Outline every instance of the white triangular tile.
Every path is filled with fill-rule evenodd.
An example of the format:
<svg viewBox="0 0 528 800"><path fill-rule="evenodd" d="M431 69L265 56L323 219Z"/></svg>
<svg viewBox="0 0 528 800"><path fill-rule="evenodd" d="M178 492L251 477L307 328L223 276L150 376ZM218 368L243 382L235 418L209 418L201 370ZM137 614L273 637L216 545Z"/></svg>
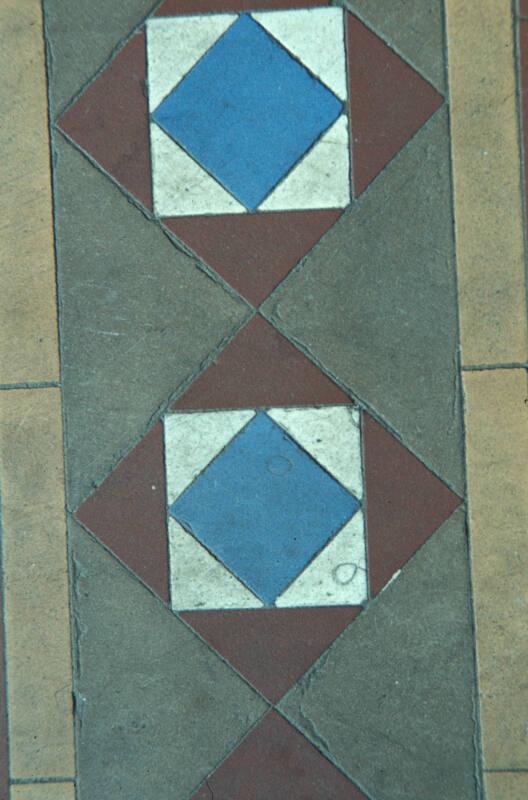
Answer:
<svg viewBox="0 0 528 800"><path fill-rule="evenodd" d="M150 127L151 135L151 143L154 209L156 214L163 217L221 213L245 213L246 209L236 200L212 177L206 172L156 124L152 123Z"/></svg>
<svg viewBox="0 0 528 800"><path fill-rule="evenodd" d="M347 99L347 87L344 30L344 11L338 8L312 8L308 9L262 12L252 14L253 18L274 36L288 50L307 66L310 71L324 82L342 101Z"/></svg>
<svg viewBox="0 0 528 800"><path fill-rule="evenodd" d="M186 531L173 519L169 519L169 543L171 606L174 611L216 609L261 608L264 604L213 556L190 534Z"/></svg>
<svg viewBox="0 0 528 800"><path fill-rule="evenodd" d="M348 125L348 118L343 114L338 119L290 173L275 189L261 205L258 210L275 211L291 209L342 208L350 204L350 159Z"/></svg>
<svg viewBox="0 0 528 800"><path fill-rule="evenodd" d="M204 54L220 37L237 18L234 14L209 15L171 18L154 18L147 21L147 51L149 108L151 113Z"/></svg>
<svg viewBox="0 0 528 800"><path fill-rule="evenodd" d="M346 488L360 500L363 495L362 460L361 453L361 440L358 409L347 406L331 406L319 408L272 408L266 413L282 427L329 472Z"/></svg>
<svg viewBox="0 0 528 800"><path fill-rule="evenodd" d="M183 413L168 414L164 419L165 457L167 480L167 499L170 506L195 478L252 418L256 412L250 410Z"/></svg>
<svg viewBox="0 0 528 800"><path fill-rule="evenodd" d="M364 522L362 511L358 510L352 519L331 541L288 588L277 599L276 606L281 607L339 605L361 605L367 598L367 579L365 553Z"/></svg>

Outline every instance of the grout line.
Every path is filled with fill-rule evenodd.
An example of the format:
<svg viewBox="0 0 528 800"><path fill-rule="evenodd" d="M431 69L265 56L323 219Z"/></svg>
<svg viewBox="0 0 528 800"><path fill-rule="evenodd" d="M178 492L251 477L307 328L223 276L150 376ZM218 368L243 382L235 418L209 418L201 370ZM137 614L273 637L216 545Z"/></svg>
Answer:
<svg viewBox="0 0 528 800"><path fill-rule="evenodd" d="M60 388L60 382L56 381L51 381L49 382L33 382L10 384L0 384L0 391L6 391L19 389L28 390L34 390L54 388Z"/></svg>
<svg viewBox="0 0 528 800"><path fill-rule="evenodd" d="M10 785L31 785L36 784L38 785L47 784L75 783L77 778L70 776L53 776L51 777L41 777L19 778L10 779Z"/></svg>
<svg viewBox="0 0 528 800"><path fill-rule="evenodd" d="M473 365L463 366L461 368L462 372L474 372L495 370L528 369L528 362L513 362L511 363L506 363Z"/></svg>

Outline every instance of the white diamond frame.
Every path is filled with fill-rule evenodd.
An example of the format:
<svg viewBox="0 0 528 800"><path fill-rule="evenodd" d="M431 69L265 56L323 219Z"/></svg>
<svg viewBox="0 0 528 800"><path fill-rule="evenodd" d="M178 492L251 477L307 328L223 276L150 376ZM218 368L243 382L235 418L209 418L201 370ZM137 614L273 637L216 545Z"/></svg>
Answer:
<svg viewBox="0 0 528 800"><path fill-rule="evenodd" d="M349 127L348 112L344 112L264 200L258 211L283 211L346 207L351 199ZM347 105L347 85L344 10L338 7L260 11L250 15L310 71L331 89ZM194 160L152 120L150 126L152 176L154 211L160 217L218 214L243 214L249 211ZM236 14L205 14L203 15L153 18L147 21L147 57L149 108L151 113L223 34L237 18Z"/></svg>
<svg viewBox="0 0 528 800"><path fill-rule="evenodd" d="M361 605L367 600L367 581L364 515L361 507L354 515L282 593L274 604L278 607ZM350 405L314 407L269 407L264 411L324 468L361 501L363 497L363 470L359 409ZM264 604L210 552L168 514L171 608L176 611L195 610L261 608ZM249 422L257 414L255 409L244 410L173 412L165 416L164 427L167 502L170 506L207 466Z"/></svg>

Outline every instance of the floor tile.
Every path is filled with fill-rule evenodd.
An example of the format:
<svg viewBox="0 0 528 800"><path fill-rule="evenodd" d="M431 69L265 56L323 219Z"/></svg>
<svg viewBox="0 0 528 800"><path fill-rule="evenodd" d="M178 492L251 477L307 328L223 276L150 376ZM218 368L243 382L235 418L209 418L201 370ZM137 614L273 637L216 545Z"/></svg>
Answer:
<svg viewBox="0 0 528 800"><path fill-rule="evenodd" d="M305 256L342 214L340 209L313 211L298 211L282 213L269 212L256 214L183 217L164 220L164 225L213 268L232 286L254 305L261 303L294 266Z"/></svg>
<svg viewBox="0 0 528 800"><path fill-rule="evenodd" d="M180 14L234 11L241 12L252 11L255 7L253 0L218 0L165 0L156 12L155 16L169 16ZM260 9L278 9L297 8L299 4L298 0L259 0L258 5ZM326 6L330 4L330 0L303 0L302 7L311 7Z"/></svg>
<svg viewBox="0 0 528 800"><path fill-rule="evenodd" d="M492 0L467 2L449 0L446 4L451 97L452 141L462 361L465 366L499 363L524 363L528 360L522 203L519 178L521 168L518 135L517 92L514 65L514 42L511 16ZM488 70L492 62L494 66L493 73Z"/></svg>
<svg viewBox="0 0 528 800"><path fill-rule="evenodd" d="M354 15L347 13L347 44L349 63L349 85L354 185L355 195L361 194L376 176L443 103L443 97L412 68Z"/></svg>
<svg viewBox="0 0 528 800"><path fill-rule="evenodd" d="M0 12L0 23L5 41L11 46L2 48L0 64L3 78L1 95L2 107L9 120L9 126L4 125L0 134L3 163L2 191L0 195L0 212L2 219L2 241L0 247L0 316L2 323L0 334L0 384L56 381L59 374L57 328L55 305L55 277L51 191L44 48L42 38L42 10L39 0L30 0L22 6L15 0L6 0Z"/></svg>
<svg viewBox="0 0 528 800"><path fill-rule="evenodd" d="M277 11L272 14L260 13L252 14L253 18L267 30L289 51L340 98L346 100L348 93L347 85L344 40L344 12L339 7L318 9Z"/></svg>
<svg viewBox="0 0 528 800"><path fill-rule="evenodd" d="M11 800L75 800L75 785L70 782L63 782L59 783L15 785L11 786Z"/></svg>
<svg viewBox="0 0 528 800"><path fill-rule="evenodd" d="M166 520L166 504L164 454L162 425L159 421L131 452L119 463L117 467L95 492L80 506L76 513L77 519L92 532L151 589L164 601L168 600L169 587Z"/></svg>
<svg viewBox="0 0 528 800"><path fill-rule="evenodd" d="M59 127L104 168L121 186L148 208L152 207L148 115L145 91L146 79L145 35L142 31L129 40L100 77L91 84L81 97L58 121Z"/></svg>
<svg viewBox="0 0 528 800"><path fill-rule="evenodd" d="M457 340L456 295L450 190L448 136L446 115L441 109L387 168L381 181L374 183L351 212L346 212L315 250L306 259L302 268L291 275L262 308L281 330L312 353L347 386L394 427L413 451L459 492L463 491L461 408L456 364Z"/></svg>
<svg viewBox="0 0 528 800"><path fill-rule="evenodd" d="M51 113L55 118L110 57L121 39L128 36L132 30L152 8L152 0L125 0L109 7L106 0L93 0L88 4L81 0L44 0L47 37L52 49L52 57L49 61L48 68Z"/></svg>
<svg viewBox="0 0 528 800"><path fill-rule="evenodd" d="M286 797L298 800L309 797L313 800L325 800L330 796L335 800L364 800L364 795L312 746L275 712L270 712L259 725L213 775L209 777L202 788L194 795L193 800L208 800L212 795L219 800L263 800L270 797Z"/></svg>
<svg viewBox="0 0 528 800"><path fill-rule="evenodd" d="M4 590L3 569L0 573L1 577L0 582L0 800L8 800L9 762L8 744L7 697L6 672L6 648L4 618L4 601L3 594ZM2 565L0 562L0 570Z"/></svg>
<svg viewBox="0 0 528 800"><path fill-rule="evenodd" d="M415 66L421 74L440 91L444 91L446 82L445 77L443 15L443 0L394 0L389 5L383 0L346 0L346 6L355 13L409 62Z"/></svg>
<svg viewBox="0 0 528 800"><path fill-rule="evenodd" d="M265 704L250 688L184 625L147 592L107 553L76 526L72 528L72 545L76 572L74 610L79 633L77 660L80 670L77 676L79 755L79 799L86 800L171 800L175 797L188 797L209 772L226 756L266 709Z"/></svg>
<svg viewBox="0 0 528 800"><path fill-rule="evenodd" d="M281 708L323 752L328 754L376 800L476 800L473 742L473 690L474 682L468 588L467 546L463 512L458 510L424 546L393 583L347 630L329 652L281 702Z"/></svg>
<svg viewBox="0 0 528 800"><path fill-rule="evenodd" d="M528 196L528 159L525 157L528 152L528 20L519 20L517 25L518 41L518 65L520 96L520 109L521 123L520 128L522 149L524 156L524 190L525 198ZM525 219L528 212L525 199Z"/></svg>
<svg viewBox="0 0 528 800"><path fill-rule="evenodd" d="M385 429L368 415L363 414L363 441L370 586L372 594L377 594L395 574L459 505L461 500Z"/></svg>
<svg viewBox="0 0 528 800"><path fill-rule="evenodd" d="M272 702L277 702L294 684L355 618L361 610L358 606L327 608L301 608L224 611L200 611L184 612L180 615L191 626L253 685Z"/></svg>
<svg viewBox="0 0 528 800"><path fill-rule="evenodd" d="M192 260L177 250L154 224L148 222L111 183L60 137L55 141L56 155L58 258L60 295L63 306L62 329L64 340L63 369L67 446L67 471L70 508L75 508L105 478L120 458L144 435L153 413L182 382L198 370L203 361L243 320L247 310L195 267Z"/></svg>
<svg viewBox="0 0 528 800"><path fill-rule="evenodd" d="M262 410L246 426L208 466L204 471L170 506L170 514L210 550L247 586L266 604L271 605L314 557L358 510L359 501L323 469Z"/></svg>
<svg viewBox="0 0 528 800"><path fill-rule="evenodd" d="M528 16L528 4L527 0L518 0L518 13L522 16Z"/></svg>
<svg viewBox="0 0 528 800"><path fill-rule="evenodd" d="M486 800L524 800L528 792L528 771L523 772L497 773L485 772Z"/></svg>
<svg viewBox="0 0 528 800"><path fill-rule="evenodd" d="M490 769L525 769L528 764L528 740L526 732L526 709L528 702L528 688L525 678L528 648L525 620L528 597L526 575L528 560L526 533L528 518L528 497L523 489L528 483L528 468L526 458L528 443L527 401L528 383L526 370L494 370L467 373L464 378L466 413L466 453L468 476L471 545L480 693L484 767Z"/></svg>
<svg viewBox="0 0 528 800"><path fill-rule="evenodd" d="M2 515L5 624L6 628L10 758L11 778L50 777L73 774L75 768L71 705L71 664L63 468L60 393L57 389L3 391L0 395L0 462L2 466Z"/></svg>
<svg viewBox="0 0 528 800"><path fill-rule="evenodd" d="M173 405L174 410L206 409L211 408L239 408L261 406L345 404L351 402L346 394L260 316L255 316L235 337L206 371L202 373Z"/></svg>

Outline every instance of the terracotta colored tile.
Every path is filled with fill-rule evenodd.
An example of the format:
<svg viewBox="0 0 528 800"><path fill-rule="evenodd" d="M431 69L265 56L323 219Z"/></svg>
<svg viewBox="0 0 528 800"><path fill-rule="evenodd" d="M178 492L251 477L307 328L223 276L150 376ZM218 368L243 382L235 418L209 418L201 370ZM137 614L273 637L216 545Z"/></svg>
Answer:
<svg viewBox="0 0 528 800"><path fill-rule="evenodd" d="M451 107L451 121L457 255L462 359L464 365L526 362L528 358L523 241L523 217L519 176L521 171L518 135L517 102L511 10L492 0L446 0Z"/></svg>
<svg viewBox="0 0 528 800"><path fill-rule="evenodd" d="M0 95L4 118L9 120L9 125L3 125L0 132L0 146L2 153L2 189L0 193L0 212L2 223L0 248L0 383L18 383L57 380L59 374L55 298L55 273L51 200L46 78L43 42L41 4L39 0L30 0L22 4L14 0L6 0L0 7L0 25L4 39L0 60L2 79Z"/></svg>
<svg viewBox="0 0 528 800"><path fill-rule="evenodd" d="M211 12L219 13L221 12L238 11L242 12L246 11L261 10L277 8L292 8L330 5L330 0L166 0L157 11L155 16L171 16L179 14L195 14Z"/></svg>
<svg viewBox="0 0 528 800"><path fill-rule="evenodd" d="M528 636L526 622L528 603L528 541L526 535L528 527L528 460L528 383L526 370L492 370L464 373L464 384L466 403L466 454L468 477L469 514L480 695L484 769L526 769L528 765L528 739L526 731L528 700L528 684L526 680L526 666L528 662Z"/></svg>
<svg viewBox="0 0 528 800"><path fill-rule="evenodd" d="M528 0L518 0L518 11L519 15L524 16L528 16Z"/></svg>
<svg viewBox="0 0 528 800"><path fill-rule="evenodd" d="M352 134L351 141L355 195L361 194L373 179L398 152L443 102L442 96L379 38L350 12L347 16L347 33L349 68L349 92Z"/></svg>
<svg viewBox="0 0 528 800"><path fill-rule="evenodd" d="M309 668L358 614L361 609L357 607L329 607L323 608L274 609L230 611L185 612L180 615L186 621L251 683L273 703L277 702L284 694Z"/></svg>
<svg viewBox="0 0 528 800"><path fill-rule="evenodd" d="M72 694L68 585L60 393L57 389L13 390L0 393L0 462L2 469L3 564L5 581L5 620L6 624L10 759L11 778L48 777L74 774L74 750L71 700Z"/></svg>
<svg viewBox="0 0 528 800"><path fill-rule="evenodd" d="M168 581L165 477L162 424L158 422L154 427L124 459L98 488L77 510L76 517L155 592L164 600L168 601Z"/></svg>
<svg viewBox="0 0 528 800"><path fill-rule="evenodd" d="M351 399L258 314L243 328L205 372L200 375L174 404L172 409L247 408L274 405L317 405L349 403Z"/></svg>
<svg viewBox="0 0 528 800"><path fill-rule="evenodd" d="M364 795L280 715L272 710L255 728L194 796L192 800L210 800L214 796L215 800L268 800L272 798L286 798L296 800L365 800Z"/></svg>
<svg viewBox="0 0 528 800"><path fill-rule="evenodd" d="M0 800L8 800L9 782L8 749L7 704L5 664L6 655L5 644L4 614L3 601L3 585L1 563L0 564Z"/></svg>
<svg viewBox="0 0 528 800"><path fill-rule="evenodd" d="M165 219L164 224L222 276L229 283L254 305L260 304L275 287L338 219L342 210L333 210L266 213L242 215L224 215Z"/></svg>
<svg viewBox="0 0 528 800"><path fill-rule="evenodd" d="M11 800L75 800L75 785L71 782L60 782L58 783L15 785L11 787Z"/></svg>
<svg viewBox="0 0 528 800"><path fill-rule="evenodd" d="M150 155L146 77L145 35L143 31L136 35L128 42L104 71L59 120L59 127L98 162L113 178L147 207L152 208L151 187Z"/></svg>
<svg viewBox="0 0 528 800"><path fill-rule="evenodd" d="M525 800L528 796L528 770L523 772L510 772L484 773L487 800Z"/></svg>
<svg viewBox="0 0 528 800"><path fill-rule="evenodd" d="M371 594L377 594L428 538L450 515L460 504L460 498L449 489L412 454L386 430L365 413L363 417L363 437L367 532Z"/></svg>

